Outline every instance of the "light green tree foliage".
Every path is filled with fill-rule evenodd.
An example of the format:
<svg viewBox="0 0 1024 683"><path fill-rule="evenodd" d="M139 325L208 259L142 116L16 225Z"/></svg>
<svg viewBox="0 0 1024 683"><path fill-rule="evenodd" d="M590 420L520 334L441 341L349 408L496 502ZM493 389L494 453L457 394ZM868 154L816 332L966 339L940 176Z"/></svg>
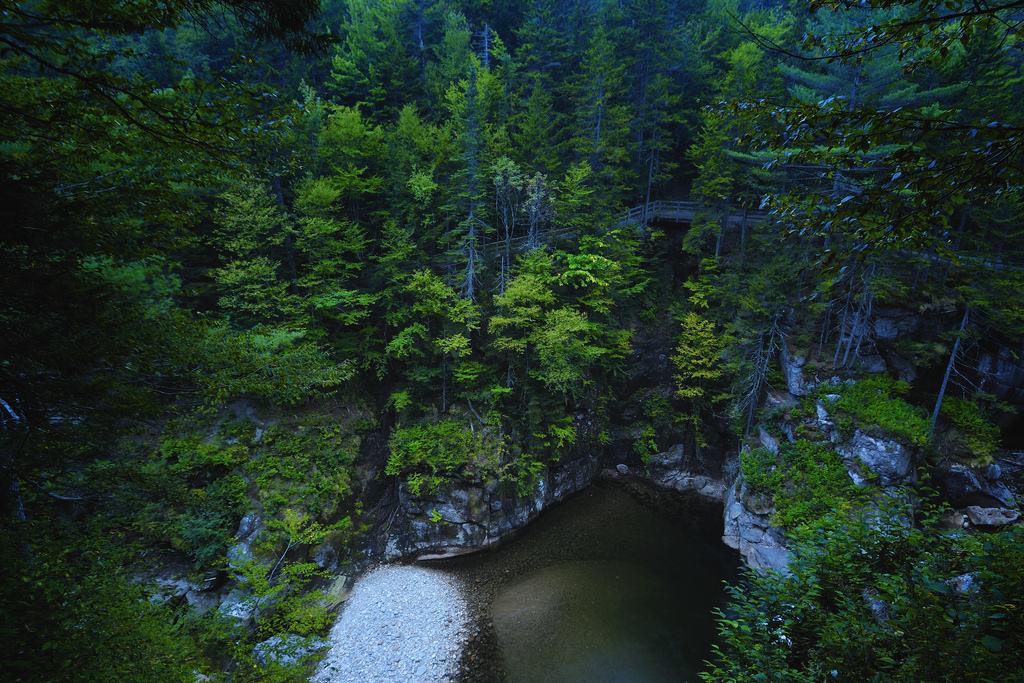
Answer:
<svg viewBox="0 0 1024 683"><path fill-rule="evenodd" d="M297 111L291 133L294 139L295 157L294 164L299 170L315 178L320 178L328 171L322 155L323 133L327 125L328 105L321 100L314 88L302 82L298 88L302 98L302 103L296 103Z"/></svg>
<svg viewBox="0 0 1024 683"><path fill-rule="evenodd" d="M682 249L700 257L708 237L716 237L714 256L719 257L725 231L724 222L730 210L730 200L734 193L735 182L733 165L727 151L729 145L728 125L724 117L709 111L704 114L702 127L693 146L687 152L700 172L692 187L692 194L699 199L700 209L683 241Z"/></svg>
<svg viewBox="0 0 1024 683"><path fill-rule="evenodd" d="M1024 537L1017 531L979 535L953 535L938 529L936 518L925 516L920 527L909 521L913 511L890 501L879 508L830 518L795 541L788 575L749 576L745 588L733 590L733 604L719 622L723 640L710 670L701 674L704 681L869 681L896 682L985 680L1009 683L1024 674L1023 656L1024 612L1013 598L1024 589L1024 576L1017 560L1024 549Z"/></svg>
<svg viewBox="0 0 1024 683"><path fill-rule="evenodd" d="M350 0L346 5L345 18L340 30L343 41L332 61L333 67L331 77L335 89L349 104L367 104L376 123L390 122L410 99L415 99L423 86L416 60L409 52L413 38L409 21L413 8L413 0L400 0L396 2L382 2L378 0Z"/></svg>
<svg viewBox="0 0 1024 683"><path fill-rule="evenodd" d="M405 376L429 400L440 399L442 413L446 411L451 398L451 374L458 364L471 353L470 334L479 327L479 315L471 300L461 297L438 276L426 270L418 270L406 280L404 288L410 304L398 312L392 322L399 330L388 342L386 348L387 357L402 364Z"/></svg>
<svg viewBox="0 0 1024 683"><path fill-rule="evenodd" d="M334 362L314 343L303 339L305 333L267 326L238 333L218 324L203 325L184 319L182 346L171 357L172 367L178 376L181 393L196 393L209 404L218 404L237 396L248 393L264 396L282 404L295 404L317 393L328 392L352 376L348 361Z"/></svg>
<svg viewBox="0 0 1024 683"><path fill-rule="evenodd" d="M383 181L379 166L383 159L385 150L383 130L364 119L358 108L334 107L331 112L321 138L321 154L329 170L329 183L339 191L338 206L346 216L354 220L360 220L366 199L380 189Z"/></svg>
<svg viewBox="0 0 1024 683"><path fill-rule="evenodd" d="M558 152L560 148L559 136L562 130L559 114L553 109L553 98L540 76L535 76L530 84L524 87L524 93L529 92L524 106L515 113L512 119L514 150L517 159L527 168L533 168L543 173L553 174L563 166Z"/></svg>
<svg viewBox="0 0 1024 683"><path fill-rule="evenodd" d="M406 105L401 111L394 127L388 129L386 136L387 162L385 166L386 179L383 190L389 200L391 214L425 232L424 241L429 242L437 239L437 235L430 232L436 229L440 213L439 172L441 167L446 167L448 158L454 152L451 148L451 131L446 127L438 127L423 120L413 105Z"/></svg>
<svg viewBox="0 0 1024 683"><path fill-rule="evenodd" d="M563 177L558 183L555 199L555 221L559 227L567 229L576 236L592 232L599 219L598 199L594 196L597 192L593 171L588 162L583 161L570 165Z"/></svg>
<svg viewBox="0 0 1024 683"><path fill-rule="evenodd" d="M461 12L450 10L443 17L443 37L441 43L434 47L436 61L427 64L427 89L436 111L443 111L446 95L452 85L469 76L472 53L470 44L472 32L465 17Z"/></svg>
<svg viewBox="0 0 1024 683"><path fill-rule="evenodd" d="M221 195L215 215L217 226L214 233L215 246L221 255L222 266L210 270L210 274L221 293L218 304L230 315L233 324L245 327L260 323L280 323L292 318L296 311L296 299L288 292L289 284L281 274L282 264L275 258L280 252L288 228L287 219L263 187L252 183L232 188Z"/></svg>
<svg viewBox="0 0 1024 683"><path fill-rule="evenodd" d="M552 258L541 252L532 252L520 261L515 275L508 285L504 294L495 298L498 313L490 318L489 323L492 344L496 349L514 352L519 371L508 373L524 384L528 377L539 379L548 389L570 396L579 396L589 381L588 369L608 351L597 343L601 327L590 321L586 314L570 306L560 305L554 290L558 277L553 272Z"/></svg>
<svg viewBox="0 0 1024 683"><path fill-rule="evenodd" d="M359 224L336 217L336 203L342 191L327 179L314 180L311 176L298 186L294 206L299 215L295 223L295 247L302 262L298 285L305 298L305 305L321 326L328 322L343 329L362 324L370 313L370 307L376 300L376 295L353 289L352 285L362 269L364 252L369 240ZM367 336L367 330L359 330L360 336Z"/></svg>
<svg viewBox="0 0 1024 683"><path fill-rule="evenodd" d="M692 426L698 443L706 445L701 428L705 416L718 404L729 397L716 384L725 374L726 361L722 358L726 343L725 337L716 331L714 323L704 318L696 311L691 311L682 316L679 342L671 359L678 373L674 375L677 396L683 400L687 408L681 419Z"/></svg>

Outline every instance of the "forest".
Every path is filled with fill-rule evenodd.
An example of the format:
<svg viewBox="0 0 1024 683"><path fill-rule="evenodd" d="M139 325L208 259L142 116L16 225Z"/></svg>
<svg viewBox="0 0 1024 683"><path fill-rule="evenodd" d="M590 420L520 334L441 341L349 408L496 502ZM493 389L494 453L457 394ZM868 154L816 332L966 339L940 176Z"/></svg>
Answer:
<svg viewBox="0 0 1024 683"><path fill-rule="evenodd" d="M838 394L853 421L869 421L915 445L922 470L943 460L986 466L1024 430L1011 408L966 369L987 348L1020 349L1024 331L1024 3L1019 0L528 0L0 0L0 554L0 669L21 681L306 681L308 666L260 660L253 646L271 637L324 635L333 617L317 598L325 572L297 551L333 538L357 560L361 540L386 515L361 482L367 461L379 462L376 484L420 492L487 477L525 497L545 466L616 447L641 464L670 443L685 442L698 458L737 455L754 444L786 349L801 349L821 375L863 378L877 309L902 308L930 317L941 333L900 344L919 381L883 374ZM723 640L706 680L1013 681L1024 675L1024 539L1014 530L955 539L936 530L941 508L924 482L914 493L914 528L896 531L853 515L861 499L827 476L819 446L797 440L809 498L786 508L777 461L742 460L743 476L777 494L776 513L801 550L792 575L751 578L722 622ZM154 599L145 579L173 558L197 577L244 582L262 608L246 623ZM625 425L621 407L643 386L646 348L670 347L664 390ZM859 595L876 574L905 609L884 624L872 621ZM256 508L267 522L257 557L230 557L239 523ZM980 563L984 588L975 596L947 594L939 577ZM656 218L658 200L694 203L686 225ZM252 405L272 426L258 428L244 408Z"/></svg>

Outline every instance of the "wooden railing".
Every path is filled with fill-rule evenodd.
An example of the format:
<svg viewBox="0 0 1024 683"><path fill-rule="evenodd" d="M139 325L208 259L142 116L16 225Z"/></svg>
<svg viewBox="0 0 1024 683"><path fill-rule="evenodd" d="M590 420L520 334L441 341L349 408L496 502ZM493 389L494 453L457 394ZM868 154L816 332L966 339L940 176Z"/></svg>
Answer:
<svg viewBox="0 0 1024 683"><path fill-rule="evenodd" d="M691 222L702 208L698 202L681 200L657 200L643 205L636 206L620 214L618 223L622 225L637 223L647 224L655 220L683 222ZM724 220L728 223L756 222L765 219L768 213L764 211L754 210L738 205L730 204Z"/></svg>

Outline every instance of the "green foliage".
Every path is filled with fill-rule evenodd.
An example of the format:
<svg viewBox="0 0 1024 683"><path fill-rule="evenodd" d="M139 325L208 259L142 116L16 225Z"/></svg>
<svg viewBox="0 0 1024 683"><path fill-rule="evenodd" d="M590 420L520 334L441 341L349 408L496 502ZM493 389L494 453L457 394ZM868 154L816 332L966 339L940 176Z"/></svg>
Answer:
<svg viewBox="0 0 1024 683"><path fill-rule="evenodd" d="M268 513L272 515L287 507L297 506L310 512L314 518L325 522L335 514L343 500L351 494L354 475L353 466L359 447L360 437L352 432L350 427L339 424L326 415L314 415L301 419L280 422L267 428L260 443L253 446L251 463L246 468L259 487L261 502Z"/></svg>
<svg viewBox="0 0 1024 683"><path fill-rule="evenodd" d="M792 443L781 443L777 457L764 448L745 451L741 457L741 466L744 477L752 492L771 495L775 507L774 523L788 530L812 525L832 512L849 510L851 506L865 501L870 491L853 483L842 460L836 452L822 445L801 438Z"/></svg>
<svg viewBox="0 0 1024 683"><path fill-rule="evenodd" d="M852 385L844 384L822 387L816 392L821 396L831 393L839 394L840 398L834 403L835 407L854 416L863 429L876 426L891 436L919 447L927 446L929 439L929 420L925 410L910 404L901 398L911 388L906 382L895 380L885 375L874 375Z"/></svg>
<svg viewBox="0 0 1024 683"><path fill-rule="evenodd" d="M5 679L12 682L59 681L192 682L202 665L198 660L199 650L195 643L174 624L176 615L170 607L149 599L146 586L132 575L127 540L118 534L62 529L4 519L0 528L0 559L6 569L0 578L0 663Z"/></svg>
<svg viewBox="0 0 1024 683"><path fill-rule="evenodd" d="M949 455L969 459L984 459L991 455L999 446L1001 436L998 428L986 419L975 401L946 396L943 401L940 414L950 422L955 433L944 435L942 447Z"/></svg>
<svg viewBox="0 0 1024 683"><path fill-rule="evenodd" d="M733 603L720 620L721 641L710 670L702 674L704 681L876 681L893 682L985 680L1009 683L1024 674L1024 611L1010 598L1024 589L1024 576L1016 559L1024 549L1024 536L1016 530L988 536L950 535L925 517L923 527L911 524L909 508L883 499L878 509L830 516L795 540L789 575L748 573L744 588L732 589Z"/></svg>
<svg viewBox="0 0 1024 683"><path fill-rule="evenodd" d="M741 470L745 480L749 487L756 491L770 493L779 488L785 480L782 474L776 475L779 470L779 464L777 456L773 454L765 448L755 448L741 452Z"/></svg>
<svg viewBox="0 0 1024 683"><path fill-rule="evenodd" d="M640 457L643 463L648 464L652 456L657 453L658 449L655 439L656 434L654 427L650 424L645 424L643 429L639 436L634 440L633 447L634 453Z"/></svg>
<svg viewBox="0 0 1024 683"><path fill-rule="evenodd" d="M671 360L677 371L674 377L677 396L685 400L687 411L680 419L693 425L695 435L699 443L704 446L701 425L706 414L729 396L720 391L719 383L726 374L726 364L722 358L727 340L716 332L714 324L692 310L682 317L679 343Z"/></svg>
<svg viewBox="0 0 1024 683"><path fill-rule="evenodd" d="M434 492L443 483L452 478L462 478L472 471L467 466L473 463L481 444L473 433L456 421L442 421L433 423L396 428L388 441L391 453L385 468L385 474L396 476L406 476L411 490L417 495Z"/></svg>

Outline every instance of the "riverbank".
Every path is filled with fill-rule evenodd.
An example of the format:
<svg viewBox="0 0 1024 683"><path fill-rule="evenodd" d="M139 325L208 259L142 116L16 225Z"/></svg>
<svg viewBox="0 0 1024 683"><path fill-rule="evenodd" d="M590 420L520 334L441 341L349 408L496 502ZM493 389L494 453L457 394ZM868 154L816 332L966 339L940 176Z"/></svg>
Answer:
<svg viewBox="0 0 1024 683"><path fill-rule="evenodd" d="M442 683L456 680L459 661L469 633L470 616L466 600L457 580L438 570L414 566L389 565L370 571L356 582L351 596L330 635L330 650L311 679L311 683L386 683L395 682Z"/></svg>

